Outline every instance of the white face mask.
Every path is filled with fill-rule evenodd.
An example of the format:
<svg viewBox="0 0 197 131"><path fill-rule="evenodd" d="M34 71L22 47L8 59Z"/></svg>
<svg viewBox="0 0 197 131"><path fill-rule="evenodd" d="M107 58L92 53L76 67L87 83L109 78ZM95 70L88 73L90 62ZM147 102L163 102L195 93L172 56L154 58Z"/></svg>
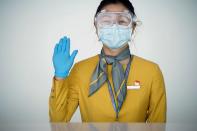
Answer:
<svg viewBox="0 0 197 131"><path fill-rule="evenodd" d="M127 44L131 39L132 32L130 27L122 27L115 24L113 26L109 27L103 27L98 29L98 33L99 41L101 41L103 44L112 49L115 49L120 48Z"/></svg>

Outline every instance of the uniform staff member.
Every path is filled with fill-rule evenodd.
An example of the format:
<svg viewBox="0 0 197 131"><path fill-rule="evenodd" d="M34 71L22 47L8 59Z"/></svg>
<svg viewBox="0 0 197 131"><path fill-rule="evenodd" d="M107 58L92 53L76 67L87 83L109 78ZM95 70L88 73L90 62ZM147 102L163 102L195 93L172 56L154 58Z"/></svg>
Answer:
<svg viewBox="0 0 197 131"><path fill-rule="evenodd" d="M84 122L111 122L115 121L124 122L166 122L166 97L164 79L161 70L157 64L142 58L131 53L129 47L128 42L130 41L136 26L136 17L132 3L128 0L102 0L96 12L94 22L99 40L102 42L103 46L100 54L91 57L76 63L70 71L77 53L75 49L70 56L70 39L66 37L61 38L59 42L55 47L53 57L53 63L55 70L55 75L53 79L53 83L49 101L49 110L50 122L69 122L77 107L79 106L82 120Z"/></svg>

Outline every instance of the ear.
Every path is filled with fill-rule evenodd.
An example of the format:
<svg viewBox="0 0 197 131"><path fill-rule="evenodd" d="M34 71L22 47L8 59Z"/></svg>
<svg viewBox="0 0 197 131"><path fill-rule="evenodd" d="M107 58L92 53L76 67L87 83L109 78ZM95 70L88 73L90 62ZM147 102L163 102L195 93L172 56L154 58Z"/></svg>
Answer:
<svg viewBox="0 0 197 131"><path fill-rule="evenodd" d="M95 32L97 35L98 37L98 29L95 22L94 21L94 25L96 32Z"/></svg>
<svg viewBox="0 0 197 131"><path fill-rule="evenodd" d="M137 26L136 22L133 22L132 25L131 29L132 27L132 32L133 34L136 28L136 24Z"/></svg>

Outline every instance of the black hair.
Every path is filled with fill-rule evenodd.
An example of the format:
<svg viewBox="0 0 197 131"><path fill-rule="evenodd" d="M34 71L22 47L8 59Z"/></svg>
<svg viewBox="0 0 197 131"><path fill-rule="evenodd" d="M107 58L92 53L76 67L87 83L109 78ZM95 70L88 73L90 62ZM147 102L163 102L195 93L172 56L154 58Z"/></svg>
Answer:
<svg viewBox="0 0 197 131"><path fill-rule="evenodd" d="M97 9L95 14L95 18L96 16L102 9L104 7L110 4L118 4L119 3L125 6L129 11L132 15L132 16L136 16L134 8L132 4L129 0L102 0L100 3L100 4Z"/></svg>

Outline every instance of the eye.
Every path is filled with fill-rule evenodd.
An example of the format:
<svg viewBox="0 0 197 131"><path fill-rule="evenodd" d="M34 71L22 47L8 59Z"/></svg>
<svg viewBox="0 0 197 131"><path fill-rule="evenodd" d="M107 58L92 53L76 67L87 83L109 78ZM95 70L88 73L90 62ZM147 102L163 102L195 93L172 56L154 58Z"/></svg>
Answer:
<svg viewBox="0 0 197 131"><path fill-rule="evenodd" d="M122 20L118 21L119 26L120 25L124 25L125 26L129 25L129 23L125 21Z"/></svg>
<svg viewBox="0 0 197 131"><path fill-rule="evenodd" d="M121 20L118 22L120 24L123 23L121 24L128 23L122 20Z"/></svg>

